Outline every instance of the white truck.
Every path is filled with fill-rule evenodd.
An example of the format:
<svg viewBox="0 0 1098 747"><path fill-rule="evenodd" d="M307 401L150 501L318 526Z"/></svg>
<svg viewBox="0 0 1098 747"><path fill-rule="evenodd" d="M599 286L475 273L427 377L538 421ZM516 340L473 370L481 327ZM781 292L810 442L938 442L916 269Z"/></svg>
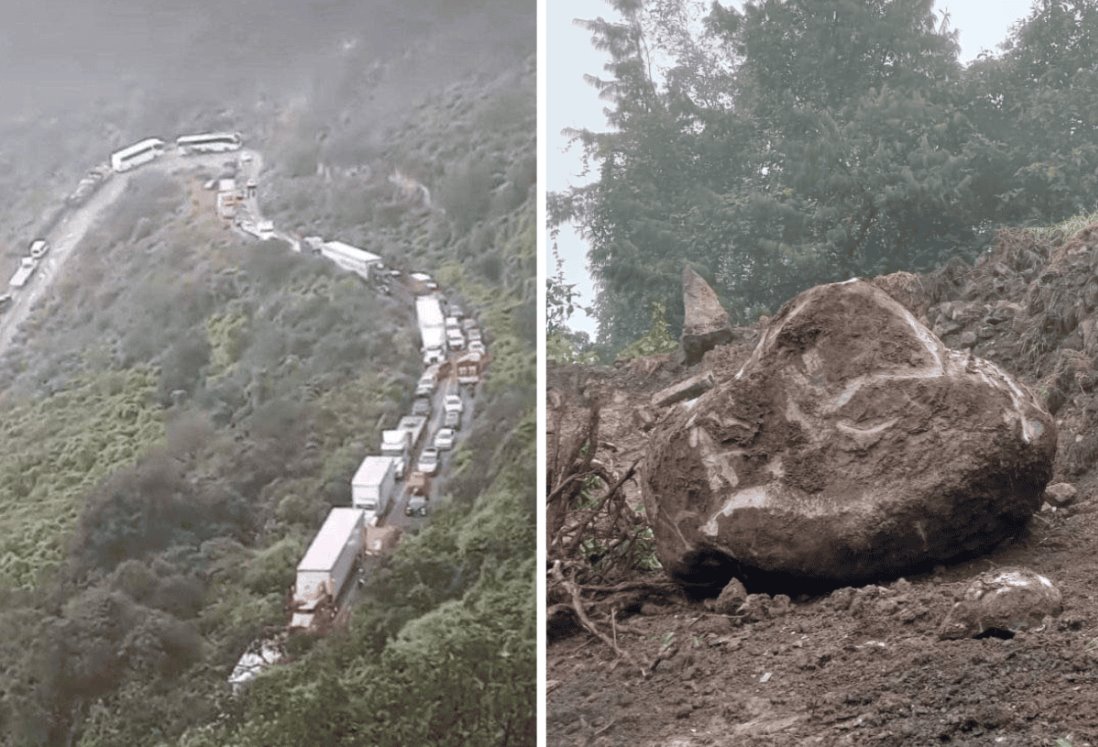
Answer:
<svg viewBox="0 0 1098 747"><path fill-rule="evenodd" d="M396 479L402 479L405 475L410 457L410 434L404 429L399 428L391 430L386 430L382 432L381 452L383 456L389 457L394 460L394 474Z"/></svg>
<svg viewBox="0 0 1098 747"><path fill-rule="evenodd" d="M427 426L428 418L424 416L413 416L404 416L399 422L397 428L409 432L409 446L411 450L415 449L419 443Z"/></svg>
<svg viewBox="0 0 1098 747"><path fill-rule="evenodd" d="M421 350L425 364L430 364L444 361L446 352L446 331L445 322L440 303L438 298L434 296L418 296L416 300L416 311L421 340Z"/></svg>
<svg viewBox="0 0 1098 747"><path fill-rule="evenodd" d="M27 283L37 268L39 263L37 259L30 257L23 257L17 270L10 280L9 285L13 288L23 288Z"/></svg>
<svg viewBox="0 0 1098 747"><path fill-rule="evenodd" d="M389 456L371 456L365 457L352 479L352 506L365 510L365 519L368 524L372 519L383 514L387 508L394 491L396 476L396 458Z"/></svg>
<svg viewBox="0 0 1098 747"><path fill-rule="evenodd" d="M336 601L351 575L364 541L364 512L360 509L345 507L334 507L331 511L297 567L293 604L295 612L312 612L325 600Z"/></svg>

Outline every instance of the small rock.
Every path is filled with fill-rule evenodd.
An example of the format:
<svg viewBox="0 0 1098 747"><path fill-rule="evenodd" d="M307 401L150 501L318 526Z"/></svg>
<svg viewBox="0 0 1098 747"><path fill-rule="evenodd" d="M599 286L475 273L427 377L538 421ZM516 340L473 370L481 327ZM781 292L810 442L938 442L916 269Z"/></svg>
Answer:
<svg viewBox="0 0 1098 747"><path fill-rule="evenodd" d="M646 407L639 407L633 413L639 427L643 430L649 430L655 425L656 419L650 408Z"/></svg>
<svg viewBox="0 0 1098 747"><path fill-rule="evenodd" d="M707 607L720 614L729 615L737 613L748 597L747 592L743 584L736 578L732 578L715 600L707 600Z"/></svg>
<svg viewBox="0 0 1098 747"><path fill-rule="evenodd" d="M1055 483L1047 487L1043 495L1043 500L1051 506L1059 508L1067 506L1075 502L1077 495L1077 490L1071 483Z"/></svg>
<svg viewBox="0 0 1098 747"><path fill-rule="evenodd" d="M749 594L739 609L739 614L742 618L744 622L756 622L768 619L770 615L771 598L765 594Z"/></svg>
<svg viewBox="0 0 1098 747"><path fill-rule="evenodd" d="M772 597L768 611L771 617L775 617L789 613L792 608L792 599L787 595L783 594L779 594Z"/></svg>
<svg viewBox="0 0 1098 747"><path fill-rule="evenodd" d="M966 590L962 599L953 606L938 631L939 638L948 639L979 637L990 634L1011 637L1017 632L1042 627L1046 618L1058 616L1062 610L1062 595L1049 579L1022 567L992 571L979 575Z"/></svg>
<svg viewBox="0 0 1098 747"><path fill-rule="evenodd" d="M962 333L959 338L959 343L961 347L971 347L977 343L977 334L973 331L969 330Z"/></svg>
<svg viewBox="0 0 1098 747"><path fill-rule="evenodd" d="M769 682L772 676L772 672L765 672L760 678L759 682L762 684Z"/></svg>

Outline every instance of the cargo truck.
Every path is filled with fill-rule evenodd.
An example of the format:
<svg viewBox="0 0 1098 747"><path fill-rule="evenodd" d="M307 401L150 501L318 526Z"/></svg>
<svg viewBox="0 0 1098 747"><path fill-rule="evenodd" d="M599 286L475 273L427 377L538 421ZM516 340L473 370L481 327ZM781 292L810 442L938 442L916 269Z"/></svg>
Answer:
<svg viewBox="0 0 1098 747"><path fill-rule="evenodd" d="M410 457L410 434L404 429L398 428L391 430L386 430L382 432L381 452L383 456L394 458L395 479L402 479L405 475Z"/></svg>
<svg viewBox="0 0 1098 747"><path fill-rule="evenodd" d="M478 383L484 368L487 362L487 355L476 352L471 352L458 359L456 363L456 376L459 384L468 385L474 385Z"/></svg>
<svg viewBox="0 0 1098 747"><path fill-rule="evenodd" d="M367 456L361 463L352 480L352 506L365 510L365 519L368 524L374 517L383 515L393 495L396 478L396 458L389 456Z"/></svg>
<svg viewBox="0 0 1098 747"><path fill-rule="evenodd" d="M429 419L425 416L420 416L413 415L403 417L398 424L398 429L404 430L409 433L409 448L414 451L418 445L426 428Z"/></svg>
<svg viewBox="0 0 1098 747"><path fill-rule="evenodd" d="M446 333L445 322L440 303L438 298L434 296L418 296L416 300L416 313L421 339L421 350L424 362L429 364L442 362L445 358L446 348Z"/></svg>
<svg viewBox="0 0 1098 747"><path fill-rule="evenodd" d="M364 512L360 509L345 507L334 507L329 513L322 527L313 540L298 566L293 599L293 609L295 613L311 613L323 602L337 600L351 576L364 541Z"/></svg>

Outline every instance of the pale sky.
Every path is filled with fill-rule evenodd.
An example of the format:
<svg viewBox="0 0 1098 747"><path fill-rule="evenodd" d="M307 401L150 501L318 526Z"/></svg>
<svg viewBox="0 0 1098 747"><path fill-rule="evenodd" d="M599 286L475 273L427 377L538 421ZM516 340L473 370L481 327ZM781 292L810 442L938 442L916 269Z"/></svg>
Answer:
<svg viewBox="0 0 1098 747"><path fill-rule="evenodd" d="M582 174L581 150L578 146L568 147L568 141L560 132L567 127L605 130L604 102L599 100L594 89L582 79L585 74L602 75L606 57L591 46L589 32L575 25L572 19L601 17L612 18L615 14L604 0L554 0L547 4L547 173L547 188L552 193L589 181ZM983 51L996 52L998 43L1005 39L1011 26L1029 13L1033 0L939 0L936 10L949 12L951 27L958 30L962 62L972 61ZM569 226L561 227L558 244L564 264L566 282L575 283L583 304L590 304L594 296L594 288L586 267L586 244ZM596 336L595 321L578 312L571 320L571 327ZM549 272L556 272L551 262Z"/></svg>

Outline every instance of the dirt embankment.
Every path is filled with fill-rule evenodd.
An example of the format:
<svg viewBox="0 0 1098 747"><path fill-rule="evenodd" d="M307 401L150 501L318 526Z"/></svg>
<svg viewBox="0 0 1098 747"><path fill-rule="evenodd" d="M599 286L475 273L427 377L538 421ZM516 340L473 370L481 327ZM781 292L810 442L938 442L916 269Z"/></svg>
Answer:
<svg viewBox="0 0 1098 747"><path fill-rule="evenodd" d="M1030 387L1057 421L1058 442L1053 481L1069 481L1078 489L1074 502L1056 509L1046 504L1020 535L971 560L901 579L796 598L753 593L731 612L710 600L634 595L615 614L614 641L631 659L618 658L610 647L583 633L554 635L548 650L550 745L884 745L940 743L974 745L1098 745L1098 595L1092 583L1098 572L1098 371L1098 225L1065 240L1010 232L971 268L957 262L925 276L901 274L873 280L935 332L948 347L986 358ZM549 380L563 429L579 427L589 402L600 401L597 461L609 476L620 475L645 452L650 434L673 410L654 405L653 397L688 378L742 366L756 346L760 326L735 330L733 343L710 351L700 364L687 369L671 355L596 369L551 369ZM1011 566L1027 567L1051 579L1063 595L1063 612L1050 625L1005 639L993 636L942 640L938 633L950 610L979 572ZM638 573L615 582L664 581L663 573ZM640 506L640 490L632 480L624 486L630 504ZM631 662L643 662L649 671L646 677Z"/></svg>

